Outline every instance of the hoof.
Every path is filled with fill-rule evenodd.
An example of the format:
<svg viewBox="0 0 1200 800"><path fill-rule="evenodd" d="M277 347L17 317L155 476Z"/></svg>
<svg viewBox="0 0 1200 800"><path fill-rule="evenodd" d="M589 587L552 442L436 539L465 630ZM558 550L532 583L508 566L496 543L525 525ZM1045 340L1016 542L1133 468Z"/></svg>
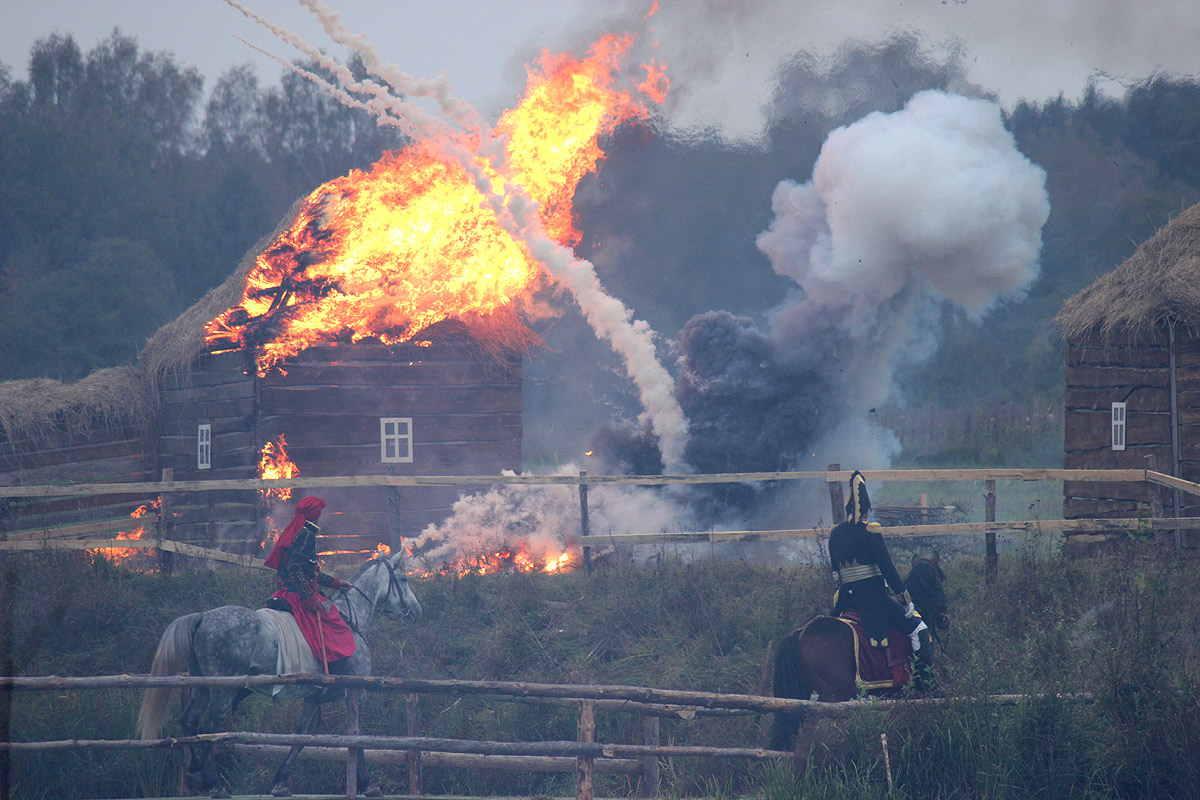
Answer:
<svg viewBox="0 0 1200 800"><path fill-rule="evenodd" d="M286 784L281 785L277 783L271 790L271 795L274 797L291 797L291 792Z"/></svg>

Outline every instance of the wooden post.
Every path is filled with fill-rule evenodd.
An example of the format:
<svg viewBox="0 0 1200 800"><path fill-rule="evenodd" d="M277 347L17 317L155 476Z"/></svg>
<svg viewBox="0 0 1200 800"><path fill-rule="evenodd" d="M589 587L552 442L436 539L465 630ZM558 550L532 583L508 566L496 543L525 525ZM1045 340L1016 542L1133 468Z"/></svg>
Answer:
<svg viewBox="0 0 1200 800"><path fill-rule="evenodd" d="M420 750L412 749L407 751L407 758L409 778L409 793L415 796L422 795L422 755ZM406 730L408 736L415 737L420 735L420 713L419 694L409 692L406 696Z"/></svg>
<svg viewBox="0 0 1200 800"><path fill-rule="evenodd" d="M591 755L578 756L576 774L577 800L594 800L594 760ZM590 743L595 741L595 700L585 699L579 703L578 741Z"/></svg>
<svg viewBox="0 0 1200 800"><path fill-rule="evenodd" d="M579 487L581 534L585 543L590 535L588 500L588 488L586 483L580 482ZM591 556L591 547L585 544L582 549L582 554L586 576L590 576L592 571ZM587 470L580 470L580 478L587 476Z"/></svg>
<svg viewBox="0 0 1200 800"><path fill-rule="evenodd" d="M659 793L659 761L657 755L648 754L641 757L641 780L639 790L639 796L645 798L657 797ZM660 742L660 719L655 716L642 716L642 733L643 745L657 747Z"/></svg>
<svg viewBox="0 0 1200 800"><path fill-rule="evenodd" d="M842 485L840 481L830 481L829 487L832 511L832 524L836 525L846 520L845 511L845 502L842 489ZM827 465L827 471L832 472L840 471L841 467L840 463L836 463Z"/></svg>
<svg viewBox="0 0 1200 800"><path fill-rule="evenodd" d="M346 689L347 734L354 737L360 733L361 701L363 694L363 689ZM361 748L348 747L347 752L346 789L345 797L352 800L357 797L357 761Z"/></svg>
<svg viewBox="0 0 1200 800"><path fill-rule="evenodd" d="M996 535L995 530L987 530L986 535L985 582L989 584L993 583L998 575L998 559ZM996 522L996 480L986 480L985 507L985 522Z"/></svg>
<svg viewBox="0 0 1200 800"><path fill-rule="evenodd" d="M920 524L924 525L928 523L928 499L926 494L921 494L918 500Z"/></svg>
<svg viewBox="0 0 1200 800"><path fill-rule="evenodd" d="M161 543L170 537L173 518L171 511L171 495L164 493L159 495L159 503L157 527L157 537L160 544L158 551L159 568L163 574L171 574L173 566L174 553L161 549ZM161 479L164 483L173 481L173 468L163 468L161 475Z"/></svg>

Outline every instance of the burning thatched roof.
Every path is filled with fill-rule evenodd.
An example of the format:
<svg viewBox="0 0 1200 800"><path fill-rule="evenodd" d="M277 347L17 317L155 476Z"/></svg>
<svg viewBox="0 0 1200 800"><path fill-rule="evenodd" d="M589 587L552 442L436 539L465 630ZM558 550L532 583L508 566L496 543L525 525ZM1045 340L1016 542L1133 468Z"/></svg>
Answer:
<svg viewBox="0 0 1200 800"><path fill-rule="evenodd" d="M1116 335L1151 335L1171 321L1187 327L1200 329L1200 203L1186 210L1139 247L1127 261L1066 301L1054 321L1069 341L1109 339Z"/></svg>

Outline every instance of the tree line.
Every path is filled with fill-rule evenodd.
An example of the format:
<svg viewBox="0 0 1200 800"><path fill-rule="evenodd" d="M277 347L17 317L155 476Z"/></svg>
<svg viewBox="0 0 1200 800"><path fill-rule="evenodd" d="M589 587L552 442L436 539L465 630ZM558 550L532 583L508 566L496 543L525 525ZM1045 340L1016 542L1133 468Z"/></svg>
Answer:
<svg viewBox="0 0 1200 800"><path fill-rule="evenodd" d="M71 36L52 35L35 43L29 56L27 80L13 80L11 69L0 64L0 380L36 377L78 379L99 368L132 361L149 335L230 274L246 250L271 229L297 198L326 180L373 163L384 149L402 146L406 139L393 128L379 127L368 113L341 105L314 84L289 70L276 87L263 87L250 67L234 67L221 76L206 97L202 75L165 53L140 51L135 39L116 31L85 55Z"/></svg>
<svg viewBox="0 0 1200 800"><path fill-rule="evenodd" d="M206 93L204 77L168 53L140 51L135 39L116 31L86 54L70 36L51 35L32 46L25 81L0 63L0 380L46 377L74 380L102 367L131 362L150 334L228 276L248 248L272 229L295 200L326 180L372 164L384 150L404 146L404 136L360 110L346 108L304 77L286 70L277 86L264 86L249 66L230 68ZM603 257L596 262L606 284L669 337L694 313L716 307L743 314L764 310L782 289L769 268L743 271L740 285L713 253L735 260L760 259L752 240L762 228L772 186L783 177L806 180L827 132L874 110L896 111L916 90L962 86L961 64L931 61L910 38L849 51L838 68L818 75L800 58L783 71L763 142L754 147L710 137L677 136L653 127L618 136L600 174L580 186L584 246L621 232L638 260L657 265L654 270L607 271ZM916 398L954 405L970 397L1061 393L1062 344L1049 322L1065 298L1128 258L1136 246L1200 196L1200 82L1157 74L1114 98L1090 90L1078 101L1021 102L1005 116L1022 152L1046 170L1052 211L1043 233L1042 272L1025 301L1002 307L980 325L950 316L938 355L902 376ZM713 193L672 191L684 175L722 187ZM836 113L825 110L834 96L848 99ZM640 196L611 203L616 193ZM695 279L707 270L722 280Z"/></svg>

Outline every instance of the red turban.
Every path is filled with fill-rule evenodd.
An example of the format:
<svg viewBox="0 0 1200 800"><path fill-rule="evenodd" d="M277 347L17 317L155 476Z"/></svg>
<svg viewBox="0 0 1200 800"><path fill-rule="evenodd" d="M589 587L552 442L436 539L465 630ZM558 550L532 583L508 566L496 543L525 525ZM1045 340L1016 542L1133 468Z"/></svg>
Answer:
<svg viewBox="0 0 1200 800"><path fill-rule="evenodd" d="M272 551L266 560L265 564L268 568L277 569L282 559L283 549L291 545L296 535L307 521L317 521L326 504L323 499L311 496L303 497L297 504L294 517L281 533L276 541Z"/></svg>

